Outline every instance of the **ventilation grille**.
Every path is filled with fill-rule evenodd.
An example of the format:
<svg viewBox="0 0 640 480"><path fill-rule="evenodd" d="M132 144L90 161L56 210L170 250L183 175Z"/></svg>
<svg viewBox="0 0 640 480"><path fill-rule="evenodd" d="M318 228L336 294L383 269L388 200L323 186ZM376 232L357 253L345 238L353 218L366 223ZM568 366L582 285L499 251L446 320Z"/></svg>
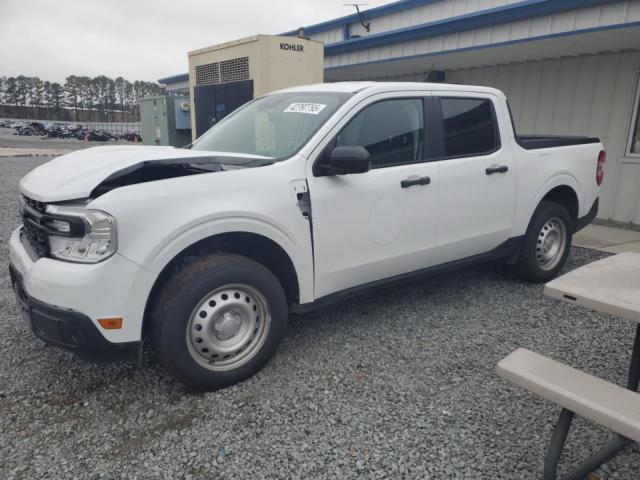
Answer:
<svg viewBox="0 0 640 480"><path fill-rule="evenodd" d="M247 56L234 59L196 66L196 85L206 85L224 83L249 79L249 60Z"/></svg>

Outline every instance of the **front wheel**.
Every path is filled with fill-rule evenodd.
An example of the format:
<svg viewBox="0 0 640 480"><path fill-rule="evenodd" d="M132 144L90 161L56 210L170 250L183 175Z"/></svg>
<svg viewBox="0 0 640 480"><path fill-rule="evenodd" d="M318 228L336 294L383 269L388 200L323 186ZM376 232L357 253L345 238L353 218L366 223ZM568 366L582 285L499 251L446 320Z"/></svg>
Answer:
<svg viewBox="0 0 640 480"><path fill-rule="evenodd" d="M229 254L217 254L200 258L188 264L175 274L163 288L153 312L153 322L151 332L155 352L162 365L179 380L194 389L208 391L231 385L247 378L255 373L270 359L286 332L287 318L287 304L284 292L275 276L265 267L245 257Z"/></svg>
<svg viewBox="0 0 640 480"><path fill-rule="evenodd" d="M569 255L573 231L571 218L568 211L563 205L553 202L544 201L538 206L531 220L524 238L519 256L514 267L517 274L524 279L535 282L545 282L555 278L564 265Z"/></svg>

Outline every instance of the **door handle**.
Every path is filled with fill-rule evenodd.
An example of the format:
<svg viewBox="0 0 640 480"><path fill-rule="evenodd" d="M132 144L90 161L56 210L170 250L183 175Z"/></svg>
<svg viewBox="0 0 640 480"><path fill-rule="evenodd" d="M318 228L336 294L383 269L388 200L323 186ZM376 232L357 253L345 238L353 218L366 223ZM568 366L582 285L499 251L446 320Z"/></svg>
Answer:
<svg viewBox="0 0 640 480"><path fill-rule="evenodd" d="M508 170L508 166L504 165L491 165L491 166L485 169L486 175L491 175L497 173L506 173Z"/></svg>
<svg viewBox="0 0 640 480"><path fill-rule="evenodd" d="M415 176L411 176L401 181L401 188L408 188L415 185L427 185L431 183L430 177L426 176L422 177Z"/></svg>

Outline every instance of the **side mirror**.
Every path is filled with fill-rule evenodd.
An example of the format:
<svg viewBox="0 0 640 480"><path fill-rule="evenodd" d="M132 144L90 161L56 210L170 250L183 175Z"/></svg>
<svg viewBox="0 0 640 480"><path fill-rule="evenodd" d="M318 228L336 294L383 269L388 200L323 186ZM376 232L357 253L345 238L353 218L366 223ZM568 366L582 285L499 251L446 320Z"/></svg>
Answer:
<svg viewBox="0 0 640 480"><path fill-rule="evenodd" d="M328 161L321 165L319 171L320 175L339 175L365 173L370 170L371 166L369 152L363 146L357 145L349 145L347 146L339 146L334 148L329 156Z"/></svg>

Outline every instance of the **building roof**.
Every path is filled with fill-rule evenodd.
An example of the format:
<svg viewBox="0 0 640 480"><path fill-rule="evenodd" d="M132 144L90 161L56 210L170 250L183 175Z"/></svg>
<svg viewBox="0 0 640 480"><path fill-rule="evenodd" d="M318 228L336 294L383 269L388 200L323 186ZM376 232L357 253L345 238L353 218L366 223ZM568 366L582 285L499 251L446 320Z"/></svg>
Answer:
<svg viewBox="0 0 640 480"><path fill-rule="evenodd" d="M621 0L526 0L516 3L477 11L444 19L359 37L345 39L325 45L325 56L355 51L365 48L371 48L458 32L510 22L582 8L617 2ZM437 0L406 0L363 12L365 20L416 7L425 4L432 3ZM310 34L350 24L359 21L356 14L327 22L305 27L305 34ZM293 35L298 31L288 33Z"/></svg>
<svg viewBox="0 0 640 480"><path fill-rule="evenodd" d="M178 74L158 79L158 83L166 85L172 83L182 82L190 80L189 79L189 75L188 73L184 73L182 74Z"/></svg>
<svg viewBox="0 0 640 480"><path fill-rule="evenodd" d="M399 0L386 5L362 11L361 16L364 21L388 15L431 3L434 3L441 0ZM333 29L342 27L349 24L359 22L360 19L356 13L308 26L304 27L305 34L312 34ZM297 35L298 29L281 34L284 35Z"/></svg>
<svg viewBox="0 0 640 480"><path fill-rule="evenodd" d="M525 0L508 5L480 10L473 13L446 18L440 21L417 25L422 27L431 26L435 24L449 24L455 20L462 28L475 28L479 25L473 20L477 17L483 17L488 24L504 22L575 9L616 2L621 0ZM305 34L313 34L347 26L351 24L360 22L360 18L365 22L369 20L393 14L437 2L443 0L400 0L389 4L367 10L361 11L361 18L356 13L331 20L303 27ZM297 35L298 29L280 34L288 36ZM362 40L367 39L378 35L368 35L359 39Z"/></svg>

